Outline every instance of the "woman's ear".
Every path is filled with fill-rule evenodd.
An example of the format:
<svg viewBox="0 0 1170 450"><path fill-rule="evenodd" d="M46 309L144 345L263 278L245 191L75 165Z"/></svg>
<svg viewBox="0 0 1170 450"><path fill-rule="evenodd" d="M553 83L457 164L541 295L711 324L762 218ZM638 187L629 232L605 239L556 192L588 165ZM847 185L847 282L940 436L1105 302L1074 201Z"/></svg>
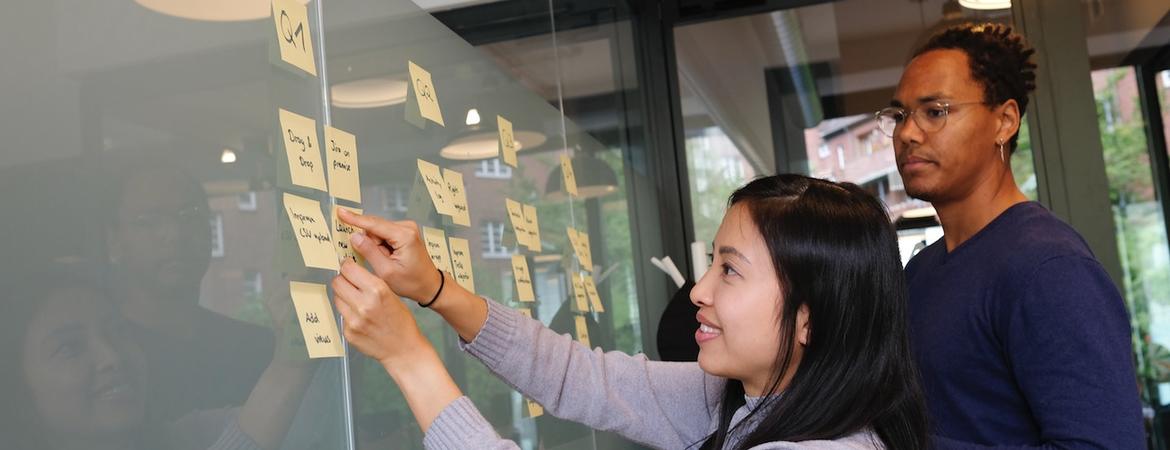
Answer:
<svg viewBox="0 0 1170 450"><path fill-rule="evenodd" d="M1021 117L1018 104L1015 99L1010 99L1000 106L1000 111L997 118L999 124L996 135L997 142L1008 142L1012 136L1018 132L1021 124Z"/></svg>
<svg viewBox="0 0 1170 450"><path fill-rule="evenodd" d="M807 305L801 305L799 309L796 324L797 330L796 334L798 343L802 346L807 346L809 337L809 311Z"/></svg>

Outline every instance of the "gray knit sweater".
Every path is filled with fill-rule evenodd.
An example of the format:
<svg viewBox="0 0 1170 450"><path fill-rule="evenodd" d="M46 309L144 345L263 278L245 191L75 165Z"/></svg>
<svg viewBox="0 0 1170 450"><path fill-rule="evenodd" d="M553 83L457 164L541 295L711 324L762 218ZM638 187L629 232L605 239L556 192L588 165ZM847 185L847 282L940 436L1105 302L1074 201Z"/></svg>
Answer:
<svg viewBox="0 0 1170 450"><path fill-rule="evenodd" d="M582 423L596 429L614 432L639 443L656 448L673 449L697 448L718 425L718 405L726 379L704 373L696 363L657 362L648 360L645 356L592 350L566 335L558 335L541 323L488 299L489 312L486 323L472 343L460 345L504 381L540 404L553 416ZM424 444L427 449L517 449L517 445L500 437L467 397L461 397L444 408L426 433ZM880 450L884 448L874 433L865 431L831 441L777 442L757 446L752 449L802 449ZM734 414L732 424L738 424L759 401L751 398ZM751 427L751 422L735 429L727 447L733 446Z"/></svg>

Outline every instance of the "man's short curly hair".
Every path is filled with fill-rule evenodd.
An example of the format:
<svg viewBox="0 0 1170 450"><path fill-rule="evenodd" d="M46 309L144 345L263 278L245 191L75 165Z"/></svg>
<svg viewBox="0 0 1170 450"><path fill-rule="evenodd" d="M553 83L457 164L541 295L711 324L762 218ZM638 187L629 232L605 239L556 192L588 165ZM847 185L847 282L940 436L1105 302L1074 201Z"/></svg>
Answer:
<svg viewBox="0 0 1170 450"><path fill-rule="evenodd" d="M967 23L946 28L933 35L928 42L914 53L915 57L933 50L953 49L962 51L968 56L970 76L982 86L984 93L984 103L990 106L997 106L1012 98L1017 102L1021 116L1026 112L1030 94L1036 87L1035 63L1030 59L1035 52L1020 35L1013 33L1010 26L992 23ZM1009 141L1012 152L1017 148L1018 130Z"/></svg>

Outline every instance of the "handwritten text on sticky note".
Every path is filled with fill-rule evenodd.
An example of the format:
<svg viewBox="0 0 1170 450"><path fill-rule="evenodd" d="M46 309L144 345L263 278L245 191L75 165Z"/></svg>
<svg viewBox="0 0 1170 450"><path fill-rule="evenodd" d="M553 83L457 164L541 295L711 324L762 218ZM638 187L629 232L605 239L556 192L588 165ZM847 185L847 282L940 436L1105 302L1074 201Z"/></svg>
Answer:
<svg viewBox="0 0 1170 450"><path fill-rule="evenodd" d="M435 266L443 272L452 273L452 269L447 241L444 230L435 228L423 227L423 236L427 251Z"/></svg>
<svg viewBox="0 0 1170 450"><path fill-rule="evenodd" d="M324 285L291 281L289 287L294 306L310 358L339 357L345 356L333 311Z"/></svg>
<svg viewBox="0 0 1170 450"><path fill-rule="evenodd" d="M413 89L413 93L418 104L419 112L423 117L445 127L445 125L437 98L437 93L432 81L431 75L428 71L417 65L411 61L407 61Z"/></svg>
<svg viewBox="0 0 1170 450"><path fill-rule="evenodd" d="M302 2L294 0L272 0L272 9L278 44L282 60L305 71L310 75L317 76L315 62L313 44L306 5Z"/></svg>
<svg viewBox="0 0 1170 450"><path fill-rule="evenodd" d="M533 287L533 283L529 271L527 261L524 255L513 255L512 260L513 275L517 290L517 296L520 302L531 302L535 301L535 297Z"/></svg>
<svg viewBox="0 0 1170 450"><path fill-rule="evenodd" d="M349 259L360 265L364 265L364 260L361 256L351 245L349 241L352 234L358 230L354 226L340 220L338 216L338 210L343 208L351 212L358 214L362 214L362 209L346 207L338 205L334 205L332 209L332 223L333 239L335 243L338 257Z"/></svg>
<svg viewBox="0 0 1170 450"><path fill-rule="evenodd" d="M339 270L338 258L328 224L322 214L319 202L307 199L288 193L283 193L284 207L297 241L305 265L311 267L334 270Z"/></svg>
<svg viewBox="0 0 1170 450"><path fill-rule="evenodd" d="M297 185L319 190L326 191L324 168L321 163L320 146L316 138L316 128L314 120L283 109L279 109L280 132L287 156L291 181Z"/></svg>
<svg viewBox="0 0 1170 450"><path fill-rule="evenodd" d="M518 167L517 152L517 146L514 137L512 123L508 120L501 116L497 116L497 120L499 135L499 147L505 163L514 167Z"/></svg>
<svg viewBox="0 0 1170 450"><path fill-rule="evenodd" d="M326 162L328 166L329 186L331 194L336 197L360 203L361 197L356 139L354 135L327 125L324 130Z"/></svg>
<svg viewBox="0 0 1170 450"><path fill-rule="evenodd" d="M457 283L472 293L475 293L475 287L470 248L468 240L460 238L452 237L449 240L453 271L453 275Z"/></svg>

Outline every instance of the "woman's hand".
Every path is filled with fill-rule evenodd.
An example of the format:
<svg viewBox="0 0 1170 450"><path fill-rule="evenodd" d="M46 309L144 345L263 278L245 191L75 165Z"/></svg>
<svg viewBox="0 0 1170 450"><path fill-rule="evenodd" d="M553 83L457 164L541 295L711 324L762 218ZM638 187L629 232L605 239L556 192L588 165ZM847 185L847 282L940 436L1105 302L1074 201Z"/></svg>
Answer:
<svg viewBox="0 0 1170 450"><path fill-rule="evenodd" d="M447 371L434 348L421 333L411 313L384 281L347 258L341 265L341 273L333 281L337 309L344 319L344 334L349 343L380 363L402 391L421 429L425 433L444 408L462 395ZM434 275L433 266L428 258L424 261Z"/></svg>
<svg viewBox="0 0 1170 450"><path fill-rule="evenodd" d="M340 274L333 279L332 286L334 290L336 307L344 319L344 334L349 343L370 357L380 362L388 368L409 366L410 361L429 356L427 352L434 350L418 328L413 316L406 306L384 281L351 260L346 259L342 264ZM430 265L429 259L425 262Z"/></svg>
<svg viewBox="0 0 1170 450"><path fill-rule="evenodd" d="M390 221L374 216L356 214L340 208L339 215L341 220L365 231L351 234L350 243L369 263L375 274L387 283L394 292L417 302L428 302L439 290L440 278L420 236L417 224L411 221Z"/></svg>

